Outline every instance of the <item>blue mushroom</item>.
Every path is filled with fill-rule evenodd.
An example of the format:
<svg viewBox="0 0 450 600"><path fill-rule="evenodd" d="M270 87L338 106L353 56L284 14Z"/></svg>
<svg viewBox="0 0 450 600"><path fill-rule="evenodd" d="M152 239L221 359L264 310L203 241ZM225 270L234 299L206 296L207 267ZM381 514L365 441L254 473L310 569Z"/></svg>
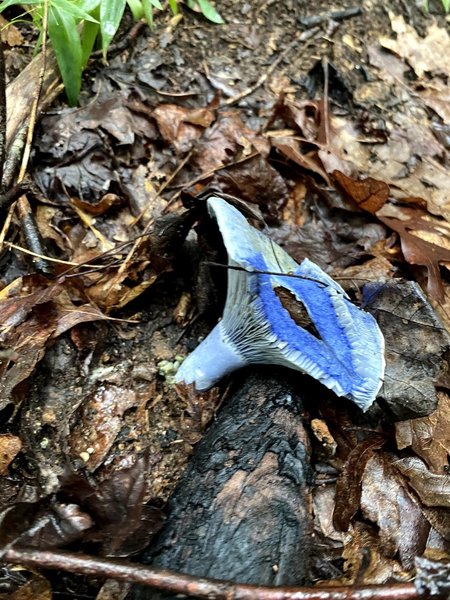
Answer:
<svg viewBox="0 0 450 600"><path fill-rule="evenodd" d="M176 381L194 385L199 392L211 387L227 374L248 364L270 364L281 365L307 373L340 396L353 400L361 409L367 410L375 399L382 383L385 365L383 337L374 317L353 304L343 289L317 265L306 259L299 265L279 246L262 233L250 225L240 212L220 197L208 198L208 210L217 221L228 255L229 268L227 296L223 317L211 332L187 358L177 372ZM301 303L314 327L313 333L300 326L280 300L279 289L287 291L293 302Z"/></svg>

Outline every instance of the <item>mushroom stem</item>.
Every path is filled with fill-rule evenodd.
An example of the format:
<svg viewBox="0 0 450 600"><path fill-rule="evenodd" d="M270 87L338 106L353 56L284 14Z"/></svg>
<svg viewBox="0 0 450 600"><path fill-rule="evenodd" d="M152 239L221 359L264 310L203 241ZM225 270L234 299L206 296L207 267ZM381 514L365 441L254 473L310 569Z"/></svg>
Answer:
<svg viewBox="0 0 450 600"><path fill-rule="evenodd" d="M196 389L202 391L208 389L226 375L246 365L247 361L238 352L230 342L224 330L222 321L221 320L188 358L183 363L177 373L177 381L182 381L187 384L195 383Z"/></svg>

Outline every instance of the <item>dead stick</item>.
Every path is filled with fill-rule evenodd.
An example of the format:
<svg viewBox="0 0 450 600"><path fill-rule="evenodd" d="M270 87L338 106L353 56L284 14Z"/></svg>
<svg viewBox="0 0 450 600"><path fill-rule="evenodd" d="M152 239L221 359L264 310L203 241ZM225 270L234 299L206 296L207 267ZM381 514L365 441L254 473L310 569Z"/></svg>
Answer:
<svg viewBox="0 0 450 600"><path fill-rule="evenodd" d="M0 38L0 191L3 191L2 187L3 173L6 151L6 125L7 117L6 94L6 79L5 72L4 49L3 42Z"/></svg>
<svg viewBox="0 0 450 600"><path fill-rule="evenodd" d="M195 577L166 570L133 564L122 560L99 558L87 555L59 551L18 549L7 549L2 559L4 563L20 564L40 568L62 570L81 574L107 578L146 585L168 592L190 596L208 600L414 600L421 597L413 583L405 583L386 585L361 586L279 587L278 588L243 584L236 584L226 581Z"/></svg>
<svg viewBox="0 0 450 600"><path fill-rule="evenodd" d="M46 66L47 37L48 15L48 0L44 0L42 48L42 64L35 92L30 114L26 140L22 160L21 166L17 181L20 184L23 180L27 170L31 149L35 126L37 121L39 102L41 96L45 74ZM1 242L3 242L7 230L5 228L12 218L13 211L17 208L17 212L21 222L23 233L29 249L37 255L43 255L44 253L40 235L33 216L31 207L27 197L23 194L11 208L1 235ZM35 263L38 270L44 273L50 274L52 272L49 263L44 260L35 258Z"/></svg>
<svg viewBox="0 0 450 600"><path fill-rule="evenodd" d="M361 7L357 6L346 9L337 11L333 11L328 13L318 15L314 15L303 17L299 19L299 23L304 26L309 27L321 24L323 22L331 19L337 21L356 16L362 13Z"/></svg>

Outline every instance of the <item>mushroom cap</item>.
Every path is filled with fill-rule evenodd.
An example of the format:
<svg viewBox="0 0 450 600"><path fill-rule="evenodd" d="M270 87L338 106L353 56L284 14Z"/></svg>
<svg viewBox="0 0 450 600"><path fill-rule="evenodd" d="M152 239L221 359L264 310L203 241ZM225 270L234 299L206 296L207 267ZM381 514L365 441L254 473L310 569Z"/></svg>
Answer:
<svg viewBox="0 0 450 600"><path fill-rule="evenodd" d="M177 380L195 384L198 390L208 389L226 374L246 364L279 364L307 373L341 396L349 398L365 410L373 403L382 383L385 365L383 336L374 318L351 302L344 290L316 264L306 259L299 265L279 246L262 233L251 226L240 212L220 197L213 196L208 199L209 213L216 218L228 255L229 265L246 270L229 269L228 274L228 289L223 318L210 334L184 362L177 373ZM280 289L288 293L291 303L301 303L314 327L312 332L297 323L282 303L278 293Z"/></svg>

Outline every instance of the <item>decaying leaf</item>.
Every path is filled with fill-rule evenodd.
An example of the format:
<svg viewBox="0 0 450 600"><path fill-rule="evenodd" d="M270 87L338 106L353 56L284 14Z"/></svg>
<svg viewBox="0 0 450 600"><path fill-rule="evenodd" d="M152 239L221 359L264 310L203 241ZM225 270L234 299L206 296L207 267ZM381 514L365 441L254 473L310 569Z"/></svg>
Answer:
<svg viewBox="0 0 450 600"><path fill-rule="evenodd" d="M289 194L288 186L277 170L269 163L268 159L259 154L232 166L225 170L218 171L212 181L211 186L227 194L239 197L250 203L256 203L270 220L278 220L280 208L285 205Z"/></svg>
<svg viewBox="0 0 450 600"><path fill-rule="evenodd" d="M439 268L440 263L450 262L450 249L437 243L443 232L448 236L449 230L447 223L442 223L441 227L428 219L425 211L415 208L402 207L400 214L402 219L384 215L382 211L377 214L378 218L386 225L398 233L400 237L403 255L409 264L426 266L428 276L428 290L431 296L439 300L443 299L444 291ZM427 233L435 236L431 241L426 240Z"/></svg>
<svg viewBox="0 0 450 600"><path fill-rule="evenodd" d="M42 358L50 341L61 334L79 323L107 319L98 309L90 306L77 307L61 285L51 285L44 287L38 282L34 282L36 289L30 293L27 285L33 285L33 277L27 282L21 282L23 296L7 299L0 303L0 308L3 312L4 318L0 331L1 341L6 355L0 362L0 409L11 403L19 404L23 398L20 394L17 398L14 394L16 387L30 376L36 365Z"/></svg>
<svg viewBox="0 0 450 600"><path fill-rule="evenodd" d="M280 153L293 162L304 169L320 176L329 187L331 184L329 178L325 170L321 164L316 151L304 153L301 151L299 142L294 139L286 137L272 138L272 145L279 150Z"/></svg>
<svg viewBox="0 0 450 600"><path fill-rule="evenodd" d="M383 283L369 283L364 288L365 307L376 317L385 339L386 370L385 377L379 396L386 402L396 419L402 420L430 414L435 410L437 403L435 385L442 369L446 369L446 362L444 356L450 345L450 337L448 333L417 283L394 280Z"/></svg>
<svg viewBox="0 0 450 600"><path fill-rule="evenodd" d="M36 571L26 569L20 566L10 566L2 576L2 587L0 591L0 600L52 600L53 596L52 587L48 579Z"/></svg>
<svg viewBox="0 0 450 600"><path fill-rule="evenodd" d="M50 548L68 544L79 539L94 525L90 516L75 504L57 501L53 498L45 498L36 502L18 502L5 509L0 527L0 538L2 546L9 544L14 544L37 548Z"/></svg>
<svg viewBox="0 0 450 600"><path fill-rule="evenodd" d="M219 389L216 387L203 393L196 392L193 385L178 385L177 392L180 398L185 405L185 409L183 421L184 431L184 437L189 443L194 444L200 440L204 432L206 427L211 420L219 404Z"/></svg>
<svg viewBox="0 0 450 600"><path fill-rule="evenodd" d="M433 473L427 469L427 467L423 461L416 457L410 457L395 461L395 467L408 478L410 485L418 495L423 503L429 507L442 507L450 510L450 477L445 471L439 474Z"/></svg>
<svg viewBox="0 0 450 600"><path fill-rule="evenodd" d="M4 475L7 473L9 465L14 459L22 447L22 443L19 437L15 436L11 434L0 434L0 475Z"/></svg>
<svg viewBox="0 0 450 600"><path fill-rule="evenodd" d="M267 139L244 125L239 115L235 112L231 111L221 114L217 121L205 132L202 138L196 145L190 162L203 174L211 172L218 168L231 163L240 151L244 157L256 152L265 158L269 154L270 145Z"/></svg>
<svg viewBox="0 0 450 600"><path fill-rule="evenodd" d="M63 485L63 492L65 496L78 503L91 515L94 521L94 526L88 533L87 539L92 542L100 542L102 546L102 554L112 556L128 556L141 550L148 544L152 536L163 526L164 516L161 510L149 504L144 505L147 488L147 471L149 462L147 457L142 456L135 458L130 458L122 465L111 465L110 471L104 471L99 482L89 481L83 476L75 474L67 478Z"/></svg>
<svg viewBox="0 0 450 600"><path fill-rule="evenodd" d="M97 99L82 108L65 109L56 115L44 117L42 124L42 133L36 140L39 156L34 175L39 186L47 194L51 194L53 199L64 203L73 195L95 204L110 190L110 186L125 177L125 170L117 168L117 158L111 150L111 146L118 147L119 151L134 143L137 137L141 140L154 140L157 136L156 127L147 116L135 112L129 108L127 93L121 94L116 93L108 98ZM53 165L49 170L47 163Z"/></svg>
<svg viewBox="0 0 450 600"><path fill-rule="evenodd" d="M174 104L161 104L153 110L153 115L156 121L162 137L166 141L172 143L178 152L186 152L190 150L195 140L199 139L203 132L203 130L211 125L215 118L215 110L217 103L213 106L197 109L190 109Z"/></svg>
<svg viewBox="0 0 450 600"><path fill-rule="evenodd" d="M378 435L374 435L360 443L350 452L342 469L336 485L336 503L333 516L333 522L336 528L340 531L347 531L350 525L351 520L360 507L362 489L361 484L362 478L367 464L376 450L382 447L385 441L384 438Z"/></svg>
<svg viewBox="0 0 450 600"><path fill-rule="evenodd" d="M369 213L374 214L385 204L389 196L390 188L385 182L368 177L362 180L356 180L347 176L336 169L333 173L334 178L349 197L356 203L358 207L369 212Z"/></svg>
<svg viewBox="0 0 450 600"><path fill-rule="evenodd" d="M314 520L314 527L317 532L329 540L342 544L352 538L351 533L345 533L336 529L333 523L333 513L335 508L336 496L336 491L334 486L330 485L324 486L316 486L312 492L313 498Z"/></svg>
<svg viewBox="0 0 450 600"><path fill-rule="evenodd" d="M450 437L449 433L450 415L450 400L449 395L443 392L438 392L438 405L435 411L429 415L421 418L404 421L400 421L395 424L396 428L396 439L398 448L403 449L407 447L411 447L413 451L425 460L430 470L437 474L442 474L444 468L448 467L448 457L450 454Z"/></svg>
<svg viewBox="0 0 450 600"><path fill-rule="evenodd" d="M10 320L8 336L5 340L4 345L5 350L12 349L17 355L10 355L9 359L3 359L0 365L0 409L11 403L20 403L22 396L14 397L14 391L18 385L29 377L37 364L44 354L46 345L51 337L57 325L57 316L53 306L43 303L30 308L32 315L14 329Z"/></svg>
<svg viewBox="0 0 450 600"><path fill-rule="evenodd" d="M3 43L4 43L11 47L17 46L21 46L24 42L24 37L17 27L13 23L8 21L3 15L0 15L1 38Z"/></svg>
<svg viewBox="0 0 450 600"><path fill-rule="evenodd" d="M370 458L365 469L362 482L361 509L365 518L374 523L379 527L384 556L392 558L398 553L402 564L406 569L412 569L415 557L421 555L425 547L430 527L428 522L423 515L419 505L411 496L386 455L376 454Z"/></svg>
<svg viewBox="0 0 450 600"><path fill-rule="evenodd" d="M382 46L394 52L408 61L418 77L421 78L427 73L439 73L450 77L450 67L447 62L442 60L442 56L448 56L450 53L450 38L446 29L438 26L435 22L428 27L426 38L421 38L413 27L405 22L404 18L390 13L391 25L393 30L396 34L396 40L384 37L379 40Z"/></svg>
<svg viewBox="0 0 450 600"><path fill-rule="evenodd" d="M410 577L408 571L403 569L397 560L387 557L384 551L383 543L378 537L375 532L365 525L358 523L352 531L352 535L350 539L345 545L342 554L344 561L344 570L345 576L343 580L336 582L343 584L378 585L392 581L407 581Z"/></svg>

